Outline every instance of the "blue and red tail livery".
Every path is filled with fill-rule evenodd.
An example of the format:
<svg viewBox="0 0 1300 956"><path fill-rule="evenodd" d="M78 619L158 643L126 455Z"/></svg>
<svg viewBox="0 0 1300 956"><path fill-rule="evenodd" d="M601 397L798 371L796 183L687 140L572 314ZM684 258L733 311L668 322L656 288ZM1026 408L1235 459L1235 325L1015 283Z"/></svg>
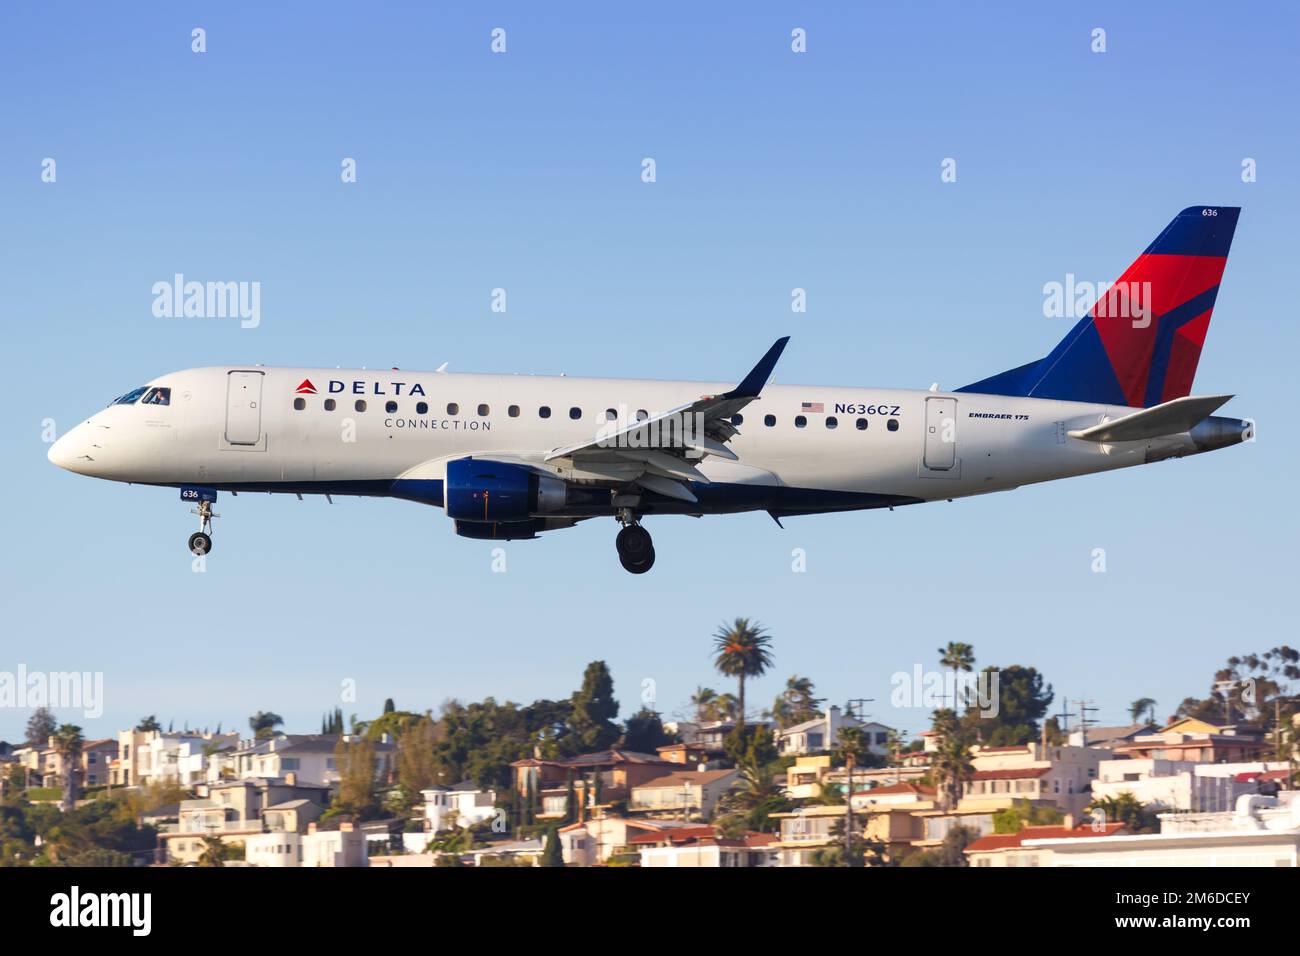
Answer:
<svg viewBox="0 0 1300 956"><path fill-rule="evenodd" d="M957 391L1148 407L1189 395L1240 211L1239 207L1195 206L1183 210L1105 292L1047 357L963 387Z"/></svg>

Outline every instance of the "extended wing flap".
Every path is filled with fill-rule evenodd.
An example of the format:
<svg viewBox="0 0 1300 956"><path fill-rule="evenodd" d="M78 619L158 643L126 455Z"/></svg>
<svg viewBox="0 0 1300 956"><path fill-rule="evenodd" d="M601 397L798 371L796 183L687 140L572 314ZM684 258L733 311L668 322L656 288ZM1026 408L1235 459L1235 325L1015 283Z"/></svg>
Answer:
<svg viewBox="0 0 1300 956"><path fill-rule="evenodd" d="M1229 395L1214 396L1186 396L1084 429L1070 430L1068 436L1078 439L1102 443L1145 440L1189 431L1233 397Z"/></svg>

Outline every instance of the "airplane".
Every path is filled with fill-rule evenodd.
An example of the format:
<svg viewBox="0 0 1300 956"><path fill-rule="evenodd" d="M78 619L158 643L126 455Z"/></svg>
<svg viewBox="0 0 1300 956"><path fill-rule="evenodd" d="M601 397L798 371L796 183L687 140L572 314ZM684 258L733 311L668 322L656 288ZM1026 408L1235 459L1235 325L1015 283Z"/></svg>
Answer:
<svg viewBox="0 0 1300 956"><path fill-rule="evenodd" d="M1217 450L1253 438L1252 421L1213 415L1232 395L1191 396L1191 387L1240 211L1239 207L1200 206L1183 209L1045 357L951 391L768 384L789 337L779 339L738 383L270 367L256 365L197 368L169 373L130 391L58 439L48 451L49 461L70 472L122 482L178 488L200 521L187 546L196 556L209 554L218 492L377 496L442 507L458 535L473 539L522 540L601 516L617 520L616 550L623 568L638 575L649 570L657 557L643 518L765 511L774 519L949 500Z"/></svg>

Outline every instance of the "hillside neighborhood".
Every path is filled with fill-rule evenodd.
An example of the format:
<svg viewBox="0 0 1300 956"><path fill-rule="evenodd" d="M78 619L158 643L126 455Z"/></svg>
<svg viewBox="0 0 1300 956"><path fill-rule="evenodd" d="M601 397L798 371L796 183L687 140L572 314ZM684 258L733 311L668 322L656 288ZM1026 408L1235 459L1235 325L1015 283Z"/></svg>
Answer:
<svg viewBox="0 0 1300 956"><path fill-rule="evenodd" d="M714 637L718 674L736 680L736 695L699 687L684 718L666 720L648 706L619 723L612 675L602 661L591 662L570 698L529 704L447 701L437 713L400 711L391 700L374 720L345 719L340 707L324 715L318 733L286 733L276 713L255 713L246 732L167 727L151 716L109 738L90 740L43 708L32 713L25 743L0 745L0 865L341 867L520 866L758 867L897 866L1297 866L1300 861L1300 714L1287 686L1299 677L1296 652L1286 647L1230 660L1205 699L1187 698L1168 719L1154 720L1155 701L1135 700L1130 725L1106 727L1048 712L1055 693L1031 667L997 667L998 706L982 708L973 693L958 693L926 715L930 728L912 737L865 714L861 701L827 705L808 678L794 676L768 709L746 704L746 683L772 670L772 640L761 627L739 618ZM956 642L938 650L951 688L973 687L974 649Z"/></svg>

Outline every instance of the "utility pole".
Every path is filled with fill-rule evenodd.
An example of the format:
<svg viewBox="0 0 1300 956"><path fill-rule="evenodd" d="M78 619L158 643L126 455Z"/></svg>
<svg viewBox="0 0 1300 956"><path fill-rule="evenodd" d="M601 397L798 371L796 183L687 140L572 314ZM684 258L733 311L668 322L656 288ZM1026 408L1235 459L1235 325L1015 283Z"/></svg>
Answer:
<svg viewBox="0 0 1300 956"><path fill-rule="evenodd" d="M1088 712L1097 712L1096 706L1089 706L1092 701L1085 699L1079 699L1075 702L1079 707L1081 742L1081 746L1087 746L1087 731L1089 726L1096 722L1088 716Z"/></svg>
<svg viewBox="0 0 1300 956"><path fill-rule="evenodd" d="M852 852L853 822L852 796L853 790L853 771L855 763L855 756L851 751L847 756L846 762L847 776L846 809L845 841L844 850L846 867L851 867L855 865Z"/></svg>

